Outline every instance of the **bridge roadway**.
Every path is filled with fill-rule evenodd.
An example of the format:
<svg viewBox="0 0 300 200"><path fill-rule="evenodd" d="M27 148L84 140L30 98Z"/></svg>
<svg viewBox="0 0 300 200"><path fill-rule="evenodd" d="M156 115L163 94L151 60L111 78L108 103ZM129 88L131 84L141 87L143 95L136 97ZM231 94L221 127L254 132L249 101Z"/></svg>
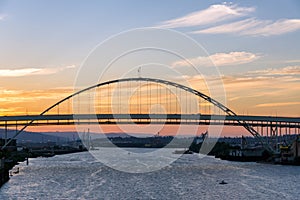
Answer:
<svg viewBox="0 0 300 200"><path fill-rule="evenodd" d="M244 122L253 127L268 127L287 128L291 128L300 129L300 118L288 117L259 116L239 115L240 116L218 115L185 114L111 114L80 114L76 115L68 114L61 114L59 115L31 115L9 116L4 116L0 117L0 127L14 127L27 125L31 120L35 120L30 126L60 125L85 124L130 124L134 123L139 124L179 124L202 125L217 125L240 126L244 125L239 122Z"/></svg>

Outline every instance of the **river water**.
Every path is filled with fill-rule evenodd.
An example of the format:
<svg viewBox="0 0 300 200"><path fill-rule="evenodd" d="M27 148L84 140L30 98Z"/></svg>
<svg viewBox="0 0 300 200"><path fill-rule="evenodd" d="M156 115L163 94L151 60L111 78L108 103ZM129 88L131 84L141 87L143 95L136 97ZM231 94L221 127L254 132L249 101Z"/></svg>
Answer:
<svg viewBox="0 0 300 200"><path fill-rule="evenodd" d="M0 188L0 199L94 199L299 199L300 173L300 167L252 163L245 163L225 161L209 157L201 158L198 154L184 155L174 162L160 170L146 173L131 173L119 171L106 166L97 160L88 152L56 156L49 158L40 158L30 159L29 165L22 163L18 166L20 170L19 174L13 175L9 181ZM223 180L229 184L219 184Z"/></svg>

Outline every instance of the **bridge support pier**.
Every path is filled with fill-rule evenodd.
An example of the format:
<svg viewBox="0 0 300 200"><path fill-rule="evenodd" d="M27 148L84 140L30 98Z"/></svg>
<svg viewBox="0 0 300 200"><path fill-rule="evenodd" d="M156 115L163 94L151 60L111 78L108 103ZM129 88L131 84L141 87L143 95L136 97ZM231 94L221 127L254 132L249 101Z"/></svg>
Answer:
<svg viewBox="0 0 300 200"><path fill-rule="evenodd" d="M7 121L5 121L5 128L4 137L5 143L4 144L8 143L7 142Z"/></svg>

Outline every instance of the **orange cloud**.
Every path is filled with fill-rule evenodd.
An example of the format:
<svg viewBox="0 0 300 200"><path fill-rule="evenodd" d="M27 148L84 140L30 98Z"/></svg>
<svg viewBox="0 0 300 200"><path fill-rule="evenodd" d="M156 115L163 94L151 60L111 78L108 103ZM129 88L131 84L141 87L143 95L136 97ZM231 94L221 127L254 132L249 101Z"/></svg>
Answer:
<svg viewBox="0 0 300 200"><path fill-rule="evenodd" d="M274 107L285 106L300 105L300 102L278 102L276 103L269 103L259 104L254 107Z"/></svg>

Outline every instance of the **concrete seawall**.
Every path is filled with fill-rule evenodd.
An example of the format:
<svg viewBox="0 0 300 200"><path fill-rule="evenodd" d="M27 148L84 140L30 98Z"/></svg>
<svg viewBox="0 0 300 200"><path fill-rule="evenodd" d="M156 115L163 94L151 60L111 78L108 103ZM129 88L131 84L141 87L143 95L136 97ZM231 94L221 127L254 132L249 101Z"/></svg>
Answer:
<svg viewBox="0 0 300 200"><path fill-rule="evenodd" d="M1 159L0 160L0 187L9 180L9 171L11 166L9 166L9 165L5 163L5 159L3 158Z"/></svg>

